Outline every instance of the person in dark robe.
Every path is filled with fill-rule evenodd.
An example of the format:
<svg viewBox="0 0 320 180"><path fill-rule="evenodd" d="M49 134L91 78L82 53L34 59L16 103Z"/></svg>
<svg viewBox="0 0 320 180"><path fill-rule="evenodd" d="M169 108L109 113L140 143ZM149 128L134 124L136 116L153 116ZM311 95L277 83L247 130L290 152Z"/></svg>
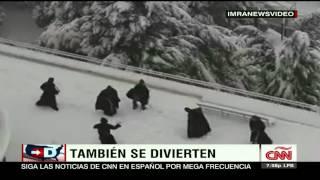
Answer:
<svg viewBox="0 0 320 180"><path fill-rule="evenodd" d="M270 137L266 134L265 130L266 126L265 125L261 119L260 117L256 116L252 116L250 120L249 125L251 131L250 142L253 144L272 144L272 141Z"/></svg>
<svg viewBox="0 0 320 180"><path fill-rule="evenodd" d="M119 108L120 98L119 98L117 90L112 87L113 86L108 86L106 89L108 93L107 94L108 98L109 96L110 98L116 109L117 109Z"/></svg>
<svg viewBox="0 0 320 180"><path fill-rule="evenodd" d="M273 142L271 138L267 135L265 131L258 131L256 135L256 137L253 141L253 144L272 144Z"/></svg>
<svg viewBox="0 0 320 180"><path fill-rule="evenodd" d="M138 103L139 101L141 105L141 109L144 110L146 109L146 105L148 104L150 95L149 93L149 89L146 86L144 80L141 79L137 85L135 85L135 87L131 89L127 92L127 97L133 100L133 109L137 109L138 105Z"/></svg>
<svg viewBox="0 0 320 180"><path fill-rule="evenodd" d="M54 78L49 78L47 82L43 83L40 87L43 92L43 93L40 99L36 104L38 106L48 106L52 108L57 111L59 110L57 106L56 97L55 97L58 93L59 95L59 89L55 86L54 82Z"/></svg>
<svg viewBox="0 0 320 180"><path fill-rule="evenodd" d="M103 110L105 115L114 116L112 115L116 114L118 107L119 109L119 104L120 100L118 96L118 94L116 90L110 86L107 87L107 88L101 91L97 98L96 104L95 105L95 109L98 110Z"/></svg>
<svg viewBox="0 0 320 180"><path fill-rule="evenodd" d="M101 118L100 123L95 125L94 124L94 128L98 130L99 138L101 142L101 144L117 144L116 141L110 131L111 130L117 129L122 126L119 124L118 124L114 126L108 123L108 120L105 118Z"/></svg>
<svg viewBox="0 0 320 180"><path fill-rule="evenodd" d="M188 121L187 134L189 138L197 138L201 137L205 135L211 131L209 124L202 111L201 108L199 108L191 109L187 107L183 109L187 112L188 112Z"/></svg>

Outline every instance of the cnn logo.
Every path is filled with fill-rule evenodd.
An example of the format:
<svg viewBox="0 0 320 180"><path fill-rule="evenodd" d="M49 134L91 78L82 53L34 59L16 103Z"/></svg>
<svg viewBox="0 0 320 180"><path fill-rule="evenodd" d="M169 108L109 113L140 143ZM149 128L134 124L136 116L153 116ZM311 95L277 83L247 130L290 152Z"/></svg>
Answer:
<svg viewBox="0 0 320 180"><path fill-rule="evenodd" d="M277 159L284 160L292 160L292 153L291 148L293 147L285 147L279 146L275 148L275 151L268 151L266 154L266 158L269 160L279 160Z"/></svg>
<svg viewBox="0 0 320 180"><path fill-rule="evenodd" d="M261 145L261 161L297 161L297 152L296 145Z"/></svg>

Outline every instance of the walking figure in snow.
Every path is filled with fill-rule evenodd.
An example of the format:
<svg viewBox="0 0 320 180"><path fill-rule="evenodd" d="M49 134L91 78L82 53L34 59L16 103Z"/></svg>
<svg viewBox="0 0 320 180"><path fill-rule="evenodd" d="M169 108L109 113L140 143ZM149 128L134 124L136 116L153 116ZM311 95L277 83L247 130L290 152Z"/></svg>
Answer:
<svg viewBox="0 0 320 180"><path fill-rule="evenodd" d="M95 105L95 109L98 110L103 110L105 115L109 115L112 116L117 113L116 112L119 107L119 104L120 100L117 92L113 87L109 86L108 87L101 91L97 98L96 104Z"/></svg>
<svg viewBox="0 0 320 180"><path fill-rule="evenodd" d="M140 102L142 111L143 110L145 110L149 100L149 90L146 86L144 80L141 79L137 85L135 85L135 87L129 90L127 94L127 97L133 100L133 109L137 109L138 105L137 103Z"/></svg>
<svg viewBox="0 0 320 180"><path fill-rule="evenodd" d="M250 120L249 125L251 131L250 142L253 144L272 144L272 141L270 137L265 133L265 129L266 127L264 123L263 122L260 117L256 116L252 116Z"/></svg>
<svg viewBox="0 0 320 180"><path fill-rule="evenodd" d="M101 118L100 123L95 125L94 126L95 129L98 129L99 138L101 142L101 144L117 144L113 136L110 131L111 130L117 129L122 126L119 124L118 124L115 126L108 124L108 120L105 118Z"/></svg>
<svg viewBox="0 0 320 180"><path fill-rule="evenodd" d="M188 111L188 121L187 134L189 138L197 138L201 137L205 135L211 131L209 124L202 111L201 108L189 109L191 108L185 107L184 109L187 113Z"/></svg>
<svg viewBox="0 0 320 180"><path fill-rule="evenodd" d="M57 111L59 110L57 106L56 99L55 95L56 96L60 92L58 88L55 86L54 82L54 78L50 77L47 82L43 83L40 87L43 91L43 93L40 99L36 104L38 106L48 106L52 108Z"/></svg>

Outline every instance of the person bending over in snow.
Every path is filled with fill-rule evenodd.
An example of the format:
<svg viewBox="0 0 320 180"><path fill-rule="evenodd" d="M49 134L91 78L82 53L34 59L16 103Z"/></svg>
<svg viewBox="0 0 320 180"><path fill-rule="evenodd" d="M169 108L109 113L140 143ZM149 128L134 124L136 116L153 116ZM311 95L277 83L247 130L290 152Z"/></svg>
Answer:
<svg viewBox="0 0 320 180"><path fill-rule="evenodd" d="M148 103L150 95L149 94L149 90L146 86L144 80L141 79L137 85L133 88L128 91L127 96L129 98L133 100L133 109L137 109L138 105L137 102L140 102L141 104L141 109L144 110L147 108L145 107Z"/></svg>
<svg viewBox="0 0 320 180"><path fill-rule="evenodd" d="M52 108L57 111L59 110L57 106L56 99L55 95L56 96L60 92L58 88L55 86L54 82L54 78L50 77L47 82L43 83L40 87L42 91L43 89L43 93L40 99L36 104L38 106L48 106Z"/></svg>
<svg viewBox="0 0 320 180"><path fill-rule="evenodd" d="M98 110L103 110L105 115L109 115L111 116L115 114L116 114L118 107L119 109L119 104L120 100L118 96L118 94L116 90L110 86L107 87L107 88L101 91L97 98L96 104L95 105L95 109Z"/></svg>
<svg viewBox="0 0 320 180"><path fill-rule="evenodd" d="M191 108L185 107L184 109L187 113L188 111L188 119L187 134L189 138L197 138L201 137L205 135L211 131L209 124L202 111L201 108L189 109Z"/></svg>
<svg viewBox="0 0 320 180"><path fill-rule="evenodd" d="M265 125L261 119L260 117L256 116L252 116L250 120L249 125L251 131L250 142L253 144L272 144L272 141L270 137L266 134L265 130L266 126Z"/></svg>
<svg viewBox="0 0 320 180"><path fill-rule="evenodd" d="M102 121L98 124L94 125L93 129L94 128L98 130L99 138L101 142L101 144L117 144L113 136L110 131L111 130L117 129L122 126L119 124L118 124L115 126L108 124L108 120L105 118L101 118L100 121Z"/></svg>
<svg viewBox="0 0 320 180"><path fill-rule="evenodd" d="M109 95L111 99L111 100L113 103L116 109L120 108L119 107L119 104L121 100L120 99L118 95L118 94L117 90L112 87L113 86L108 86L106 89L108 90L110 95Z"/></svg>

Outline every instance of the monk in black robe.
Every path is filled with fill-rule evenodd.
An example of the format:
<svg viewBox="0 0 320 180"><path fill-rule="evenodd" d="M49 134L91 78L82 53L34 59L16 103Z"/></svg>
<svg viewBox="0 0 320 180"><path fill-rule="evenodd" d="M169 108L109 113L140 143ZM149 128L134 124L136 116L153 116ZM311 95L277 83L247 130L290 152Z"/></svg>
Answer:
<svg viewBox="0 0 320 180"><path fill-rule="evenodd" d="M95 109L98 110L103 110L105 115L113 116L113 115L117 113L117 109L119 108L119 104L120 100L118 96L118 94L116 90L110 86L107 87L107 88L101 91L97 98L96 104L95 105Z"/></svg>
<svg viewBox="0 0 320 180"><path fill-rule="evenodd" d="M108 96L111 100L116 109L118 109L119 108L120 98L119 98L117 90L112 87L113 86L109 86L106 88L107 92L107 98Z"/></svg>
<svg viewBox="0 0 320 180"><path fill-rule="evenodd" d="M272 141L270 137L266 134L265 130L266 126L265 125L261 119L260 117L256 116L252 116L250 120L249 125L251 131L250 142L253 144L272 144Z"/></svg>
<svg viewBox="0 0 320 180"><path fill-rule="evenodd" d="M99 138L101 142L101 144L117 144L117 143L110 131L110 130L114 130L119 128L122 125L118 124L115 126L108 124L108 120L105 118L101 118L101 123L94 125L94 128L98 130Z"/></svg>
<svg viewBox="0 0 320 180"><path fill-rule="evenodd" d="M141 79L137 85L135 85L135 87L131 89L127 92L127 97L131 99L132 99L133 103L133 109L137 109L138 105L138 103L139 101L141 105L141 109L144 110L146 109L146 105L148 104L150 96L149 91L149 90L145 84L144 80Z"/></svg>
<svg viewBox="0 0 320 180"><path fill-rule="evenodd" d="M197 138L201 137L205 135L211 131L209 124L202 111L201 108L199 108L191 109L186 107L184 111L188 112L188 128L187 133L189 138Z"/></svg>
<svg viewBox="0 0 320 180"><path fill-rule="evenodd" d="M57 106L56 97L55 97L59 92L58 88L55 86L54 82L54 78L49 78L47 82L43 83L40 87L42 91L43 89L43 93L40 99L36 104L38 106L48 106L52 108L57 111L59 110Z"/></svg>

